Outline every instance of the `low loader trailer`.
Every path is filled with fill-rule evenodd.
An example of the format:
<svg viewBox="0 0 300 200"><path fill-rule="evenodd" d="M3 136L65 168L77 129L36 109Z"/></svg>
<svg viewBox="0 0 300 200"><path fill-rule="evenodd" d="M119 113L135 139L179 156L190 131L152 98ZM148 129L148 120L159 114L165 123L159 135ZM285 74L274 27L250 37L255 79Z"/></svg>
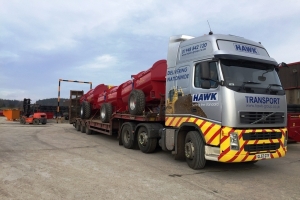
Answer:
<svg viewBox="0 0 300 200"><path fill-rule="evenodd" d="M139 149L144 153L153 153L158 145L162 150L171 152L175 159L185 159L189 167L193 169L199 169L204 168L207 160L230 163L235 162L255 163L260 160L279 158L286 156L288 136L287 129L287 106L285 93L277 73L279 64L270 57L266 49L259 43L240 37L230 35L210 34L197 37L182 35L170 37L167 60L160 60L154 63L151 68L131 76L131 79L118 86L111 86L104 84L100 84L86 93L78 96L77 101L72 100L70 106L77 111L78 115L69 116L71 122L77 130L87 134L98 133L110 135L114 133L118 134L119 144L129 149ZM73 96L76 91L71 91L70 95Z"/></svg>

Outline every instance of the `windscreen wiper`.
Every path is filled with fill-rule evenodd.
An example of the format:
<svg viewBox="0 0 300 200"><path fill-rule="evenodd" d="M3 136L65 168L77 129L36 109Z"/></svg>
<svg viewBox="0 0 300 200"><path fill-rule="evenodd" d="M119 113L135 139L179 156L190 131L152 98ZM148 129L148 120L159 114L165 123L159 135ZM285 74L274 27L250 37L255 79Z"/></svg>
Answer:
<svg viewBox="0 0 300 200"><path fill-rule="evenodd" d="M276 84L269 84L268 88L266 90L267 94L270 90L271 92L271 87L274 86L278 87L282 87L282 85Z"/></svg>
<svg viewBox="0 0 300 200"><path fill-rule="evenodd" d="M244 81L246 82L243 82L242 86L239 88L245 90L245 85L248 84L262 84L258 82L248 81Z"/></svg>

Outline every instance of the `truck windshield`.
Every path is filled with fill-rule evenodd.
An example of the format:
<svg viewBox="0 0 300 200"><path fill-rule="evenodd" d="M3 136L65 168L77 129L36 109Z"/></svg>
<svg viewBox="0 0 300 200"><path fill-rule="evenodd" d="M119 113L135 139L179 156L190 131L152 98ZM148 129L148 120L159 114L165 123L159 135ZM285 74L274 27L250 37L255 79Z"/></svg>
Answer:
<svg viewBox="0 0 300 200"><path fill-rule="evenodd" d="M248 61L244 60L221 60L221 66L223 74L226 87L235 91L245 93L269 94L278 95L283 95L284 91L282 87L276 71L275 70L275 65L268 64Z"/></svg>

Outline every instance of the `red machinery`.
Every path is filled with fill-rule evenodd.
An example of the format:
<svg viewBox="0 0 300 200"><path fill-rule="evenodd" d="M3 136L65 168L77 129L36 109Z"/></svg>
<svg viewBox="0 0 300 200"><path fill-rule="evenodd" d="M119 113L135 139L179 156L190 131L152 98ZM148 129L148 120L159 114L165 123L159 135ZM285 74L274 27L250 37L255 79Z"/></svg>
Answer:
<svg viewBox="0 0 300 200"><path fill-rule="evenodd" d="M113 113L128 113L136 115L141 115L144 110L151 111L157 107L165 93L165 80L167 65L166 60L160 60L153 64L153 65L150 69L141 72L136 75L132 75L132 80L129 80L123 83L119 86L110 87L106 85L102 84L98 85L96 88L91 90L81 97L80 101L82 105L81 108L81 119L87 119L91 117L91 114L94 114L100 110L100 117L103 122L108 122ZM144 99L141 102L140 99Z"/></svg>
<svg viewBox="0 0 300 200"><path fill-rule="evenodd" d="M47 122L47 117L46 113L33 113L33 115L29 115L28 117L26 116L22 116L20 120L21 125L22 124L26 124L27 123L37 125L41 123L41 124L45 125Z"/></svg>
<svg viewBox="0 0 300 200"><path fill-rule="evenodd" d="M300 105L290 104L288 104L287 109L288 113L287 114L287 126L289 141L291 141L300 142Z"/></svg>

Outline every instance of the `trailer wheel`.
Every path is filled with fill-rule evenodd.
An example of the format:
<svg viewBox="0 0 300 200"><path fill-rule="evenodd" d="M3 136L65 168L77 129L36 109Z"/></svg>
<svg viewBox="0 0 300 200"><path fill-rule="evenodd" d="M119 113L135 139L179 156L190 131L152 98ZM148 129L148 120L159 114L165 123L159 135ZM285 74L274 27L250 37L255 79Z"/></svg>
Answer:
<svg viewBox="0 0 300 200"><path fill-rule="evenodd" d="M199 169L204 168L206 163L205 155L205 144L203 140L197 131L191 131L186 135L185 142L185 153L186 161L190 168L195 169Z"/></svg>
<svg viewBox="0 0 300 200"><path fill-rule="evenodd" d="M157 145L157 138L149 138L149 135L147 129L144 127L140 127L138 133L137 137L138 145L140 149L143 153L150 153L154 151Z"/></svg>
<svg viewBox="0 0 300 200"><path fill-rule="evenodd" d="M86 127L86 133L87 135L91 135L92 134L92 130L90 129L88 125Z"/></svg>
<svg viewBox="0 0 300 200"><path fill-rule="evenodd" d="M133 149L136 145L135 146L136 140L134 138L133 129L132 125L129 123L128 123L123 126L121 135L122 139L123 146L128 149Z"/></svg>
<svg viewBox="0 0 300 200"><path fill-rule="evenodd" d="M38 125L39 123L39 119L34 119L33 122L34 125Z"/></svg>
<svg viewBox="0 0 300 200"><path fill-rule="evenodd" d="M102 104L100 111L100 117L102 121L102 122L106 123L109 122L110 119L112 115L112 105L109 103L106 103Z"/></svg>
<svg viewBox="0 0 300 200"><path fill-rule="evenodd" d="M83 101L81 107L80 116L81 114L81 119L88 119L90 117L91 111L91 106L89 102L85 101Z"/></svg>
<svg viewBox="0 0 300 200"><path fill-rule="evenodd" d="M128 103L129 113L133 115L142 115L145 108L145 96L142 90L133 90L130 94Z"/></svg>
<svg viewBox="0 0 300 200"><path fill-rule="evenodd" d="M85 133L85 127L86 126L82 125L80 130L81 130L82 133Z"/></svg>
<svg viewBox="0 0 300 200"><path fill-rule="evenodd" d="M79 122L77 120L76 125L76 130L78 131L82 130L81 129Z"/></svg>

